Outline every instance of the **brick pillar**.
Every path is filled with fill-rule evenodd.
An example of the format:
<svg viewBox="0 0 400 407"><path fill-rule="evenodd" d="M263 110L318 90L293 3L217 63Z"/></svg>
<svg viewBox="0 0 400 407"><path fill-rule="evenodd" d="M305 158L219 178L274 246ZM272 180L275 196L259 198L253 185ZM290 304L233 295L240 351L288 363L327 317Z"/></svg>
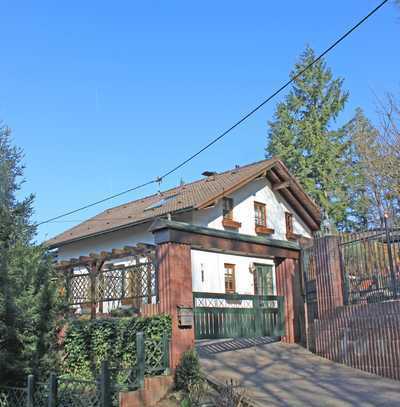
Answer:
<svg viewBox="0 0 400 407"><path fill-rule="evenodd" d="M182 353L194 346L194 326L191 328L178 328L177 307L180 305L192 307L193 305L192 283L191 260L191 250L190 245L170 242L158 244L156 251L158 266L159 309L161 313L169 314L172 318L171 358L171 368L175 368L180 360Z"/></svg>
<svg viewBox="0 0 400 407"><path fill-rule="evenodd" d="M299 341L301 337L301 333L304 322L304 306L300 289L300 275L299 262L295 259L287 258L276 260L276 272L277 294L284 296L285 333L281 340L287 343L294 343Z"/></svg>
<svg viewBox="0 0 400 407"><path fill-rule="evenodd" d="M337 236L326 236L315 240L313 252L315 259L316 281L316 286L318 309L318 318L322 318L332 313L336 308L344 305L343 286L343 281L340 250Z"/></svg>

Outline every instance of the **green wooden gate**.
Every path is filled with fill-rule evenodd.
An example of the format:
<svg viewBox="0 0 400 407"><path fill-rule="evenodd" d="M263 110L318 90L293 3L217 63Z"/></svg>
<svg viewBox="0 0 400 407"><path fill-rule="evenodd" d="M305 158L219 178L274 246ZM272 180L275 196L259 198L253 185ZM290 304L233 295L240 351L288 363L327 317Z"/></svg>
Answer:
<svg viewBox="0 0 400 407"><path fill-rule="evenodd" d="M199 292L193 292L195 332L196 339L203 339L249 337L270 336L278 337L283 335L284 327L283 297L271 295L266 296L257 295L222 294Z"/></svg>

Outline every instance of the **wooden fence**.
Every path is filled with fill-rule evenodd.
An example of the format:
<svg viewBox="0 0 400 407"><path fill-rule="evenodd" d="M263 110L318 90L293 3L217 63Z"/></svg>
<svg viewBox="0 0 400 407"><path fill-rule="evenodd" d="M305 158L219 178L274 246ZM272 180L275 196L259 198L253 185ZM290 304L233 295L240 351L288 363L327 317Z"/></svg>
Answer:
<svg viewBox="0 0 400 407"><path fill-rule="evenodd" d="M332 314L314 321L316 353L321 356L336 362L345 364L349 366L392 379L400 380L400 300L387 302L355 305L339 308Z"/></svg>

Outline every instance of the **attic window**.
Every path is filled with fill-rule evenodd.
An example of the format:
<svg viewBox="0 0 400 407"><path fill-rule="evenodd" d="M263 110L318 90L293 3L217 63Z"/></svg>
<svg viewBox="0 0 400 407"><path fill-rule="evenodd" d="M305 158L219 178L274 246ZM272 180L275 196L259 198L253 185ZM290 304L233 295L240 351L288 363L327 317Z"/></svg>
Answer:
<svg viewBox="0 0 400 407"><path fill-rule="evenodd" d="M293 224L293 214L288 212L285 212L286 233L288 235L292 235L294 231Z"/></svg>
<svg viewBox="0 0 400 407"><path fill-rule="evenodd" d="M151 210L159 208L163 206L180 194L176 194L166 197L162 198L158 201L157 201L146 208L143 210L146 211Z"/></svg>
<svg viewBox="0 0 400 407"><path fill-rule="evenodd" d="M234 206L232 198L224 197L223 198L222 202L223 208L223 218L232 220L233 218L233 206Z"/></svg>

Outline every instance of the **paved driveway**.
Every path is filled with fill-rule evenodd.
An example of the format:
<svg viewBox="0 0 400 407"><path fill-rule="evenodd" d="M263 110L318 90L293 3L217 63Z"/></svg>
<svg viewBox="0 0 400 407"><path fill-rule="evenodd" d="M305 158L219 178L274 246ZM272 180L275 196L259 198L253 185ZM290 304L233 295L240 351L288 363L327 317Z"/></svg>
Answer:
<svg viewBox="0 0 400 407"><path fill-rule="evenodd" d="M400 406L400 382L383 378L328 361L313 354L298 345L290 345L278 342L273 342L267 338L260 338L256 340L246 339L199 341L197 347L202 365L205 373L218 381L223 382L231 378L238 381L246 387L248 396L254 400L261 406L313 406L317 407L328 406Z"/></svg>

